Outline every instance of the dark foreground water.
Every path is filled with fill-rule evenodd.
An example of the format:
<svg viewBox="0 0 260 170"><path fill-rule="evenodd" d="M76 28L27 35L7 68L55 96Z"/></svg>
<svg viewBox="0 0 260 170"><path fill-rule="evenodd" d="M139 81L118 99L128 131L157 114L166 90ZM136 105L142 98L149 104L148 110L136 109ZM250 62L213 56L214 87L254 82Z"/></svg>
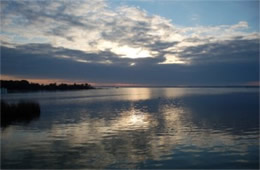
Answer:
<svg viewBox="0 0 260 170"><path fill-rule="evenodd" d="M240 168L244 169L259 168L259 93L258 88L175 88L121 88L117 89L88 90L84 91L7 94L1 96L8 102L16 102L22 100L36 101L40 104L41 112L39 119L29 122L22 122L10 125L1 129L1 168L46 168L50 169L57 168L75 169L80 168L144 168L148 169L155 168L165 169L170 168L215 168L222 169L231 168L235 169Z"/></svg>

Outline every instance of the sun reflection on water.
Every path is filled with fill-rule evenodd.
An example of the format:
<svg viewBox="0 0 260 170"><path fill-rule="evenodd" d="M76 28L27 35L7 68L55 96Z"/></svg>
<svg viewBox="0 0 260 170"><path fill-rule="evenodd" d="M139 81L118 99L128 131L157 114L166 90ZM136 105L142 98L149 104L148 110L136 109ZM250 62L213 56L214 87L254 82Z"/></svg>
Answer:
<svg viewBox="0 0 260 170"><path fill-rule="evenodd" d="M110 124L112 124L111 129L126 130L135 130L148 128L151 124L151 117L149 114L136 109L132 108L132 110L123 112L121 115L122 115L119 119L115 120Z"/></svg>

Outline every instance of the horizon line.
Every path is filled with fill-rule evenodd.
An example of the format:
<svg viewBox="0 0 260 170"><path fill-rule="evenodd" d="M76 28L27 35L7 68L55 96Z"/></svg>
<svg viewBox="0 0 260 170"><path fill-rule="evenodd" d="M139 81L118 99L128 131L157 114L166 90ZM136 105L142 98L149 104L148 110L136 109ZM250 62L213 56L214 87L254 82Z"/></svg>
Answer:
<svg viewBox="0 0 260 170"><path fill-rule="evenodd" d="M20 81L25 80L29 82L29 83L48 84L56 83L57 84L82 84L87 83L95 87L100 87L100 88L104 87L113 88L127 88L132 87L139 88L137 87L144 88L157 88L161 87L168 88L166 87L172 88L170 87L179 88L212 88L237 87L258 87L258 88L260 87L260 83L258 84L248 84L226 85L145 85L139 84L141 85L136 84L120 83L102 83L76 82L59 82L59 83L54 81L50 83L51 82L41 83L25 79L11 79L7 80L5 79L1 79L1 81Z"/></svg>
<svg viewBox="0 0 260 170"><path fill-rule="evenodd" d="M201 87L206 88L215 88L220 87L218 88L229 87L258 87L259 89L260 85L154 85L138 86L115 86L111 85L107 86L100 85L102 86L94 86L97 87L106 87L111 88L109 87L114 88L127 88L131 87L140 88L153 88L166 87L167 89L167 87L171 88L169 87L182 88L203 88Z"/></svg>

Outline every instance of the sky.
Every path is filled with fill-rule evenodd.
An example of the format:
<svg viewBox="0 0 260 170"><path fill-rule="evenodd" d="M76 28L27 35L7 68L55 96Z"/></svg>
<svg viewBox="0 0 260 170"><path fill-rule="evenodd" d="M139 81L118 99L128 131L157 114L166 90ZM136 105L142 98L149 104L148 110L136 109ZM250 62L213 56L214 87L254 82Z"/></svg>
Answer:
<svg viewBox="0 0 260 170"><path fill-rule="evenodd" d="M25 79L40 83L53 82L87 82L94 85L139 86L163 86L186 85L259 85L259 1L249 0L218 1L210 0L186 0L182 1L172 0L97 0L93 1L43 0L39 1L25 0L0 0L1 32L1 79Z"/></svg>

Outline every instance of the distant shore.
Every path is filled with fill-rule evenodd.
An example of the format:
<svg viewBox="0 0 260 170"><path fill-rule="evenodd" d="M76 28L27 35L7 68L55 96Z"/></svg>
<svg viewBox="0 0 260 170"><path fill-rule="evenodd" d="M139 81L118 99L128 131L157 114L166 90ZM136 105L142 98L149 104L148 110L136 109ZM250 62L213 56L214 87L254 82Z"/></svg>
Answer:
<svg viewBox="0 0 260 170"><path fill-rule="evenodd" d="M1 80L1 93L20 92L40 91L58 91L77 90L85 90L94 89L96 88L87 83L81 84L75 84L77 83L71 84L63 84L65 83L60 84L52 83L44 85L46 84L44 84L32 83L26 80Z"/></svg>

